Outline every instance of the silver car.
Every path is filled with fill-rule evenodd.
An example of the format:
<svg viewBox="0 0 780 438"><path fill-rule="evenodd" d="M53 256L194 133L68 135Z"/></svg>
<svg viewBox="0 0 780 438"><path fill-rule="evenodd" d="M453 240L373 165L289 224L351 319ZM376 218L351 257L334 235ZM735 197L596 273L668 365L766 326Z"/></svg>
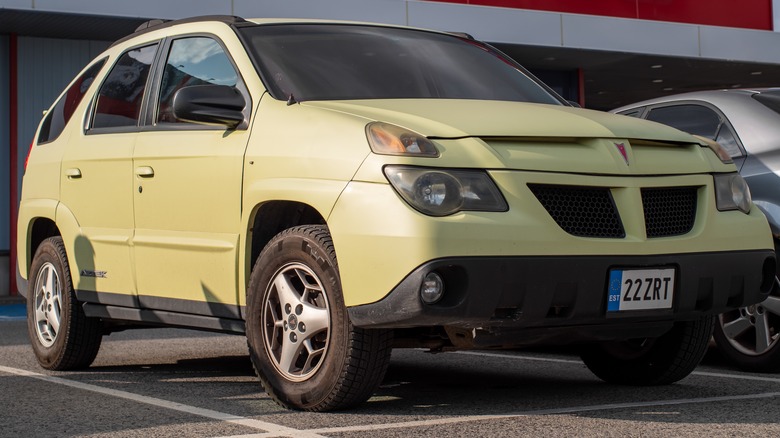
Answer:
<svg viewBox="0 0 780 438"><path fill-rule="evenodd" d="M753 89L735 89L684 93L640 102L615 109L610 112L645 119L669 125L684 131L717 141L731 157L749 185L755 203L767 216L775 241L775 251L780 253L780 88ZM780 283L778 279L769 298L762 303L720 315L713 336L724 355L745 371L780 372ZM778 271L780 274L780 258L778 258Z"/></svg>

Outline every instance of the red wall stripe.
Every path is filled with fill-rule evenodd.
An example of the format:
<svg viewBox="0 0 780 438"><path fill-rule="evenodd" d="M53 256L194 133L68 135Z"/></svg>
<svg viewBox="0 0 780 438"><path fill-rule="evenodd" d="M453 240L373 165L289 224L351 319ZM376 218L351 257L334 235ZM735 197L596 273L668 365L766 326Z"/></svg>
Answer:
<svg viewBox="0 0 780 438"><path fill-rule="evenodd" d="M18 47L17 34L10 34L9 39L9 78L10 88L9 92L10 120L9 132L10 142L10 210L10 252L9 263L10 295L17 295L16 268L16 240L17 220L18 198L18 55L17 51Z"/></svg>
<svg viewBox="0 0 780 438"><path fill-rule="evenodd" d="M743 28L761 30L772 30L772 0L710 0L706 1L696 0L603 0L593 1L571 0L428 0L441 2L514 8L626 18Z"/></svg>

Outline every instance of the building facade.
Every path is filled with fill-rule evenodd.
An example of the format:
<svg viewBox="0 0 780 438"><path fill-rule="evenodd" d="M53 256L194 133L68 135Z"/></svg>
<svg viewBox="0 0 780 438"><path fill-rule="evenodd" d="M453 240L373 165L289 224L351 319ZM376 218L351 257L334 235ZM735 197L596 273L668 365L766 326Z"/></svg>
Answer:
<svg viewBox="0 0 780 438"><path fill-rule="evenodd" d="M516 59L569 100L589 108L605 110L659 95L701 89L780 85L780 20L780 0L709 0L604 0L596 2L573 0L183 0L122 2L91 0L0 0L0 187L0 296L15 294L15 219L26 155L41 116L77 72L112 41L132 32L138 25L152 18L173 19L199 15L236 15L244 17L316 18L378 22L469 33L478 39L488 41Z"/></svg>

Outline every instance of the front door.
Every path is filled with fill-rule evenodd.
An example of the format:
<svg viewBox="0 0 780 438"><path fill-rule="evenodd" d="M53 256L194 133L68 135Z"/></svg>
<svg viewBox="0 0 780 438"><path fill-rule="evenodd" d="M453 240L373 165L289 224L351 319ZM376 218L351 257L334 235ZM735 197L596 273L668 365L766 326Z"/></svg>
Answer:
<svg viewBox="0 0 780 438"><path fill-rule="evenodd" d="M153 117L153 129L140 133L133 154L135 225L133 248L139 297L142 307L213 316L238 317L237 259L240 229L243 158L249 135L246 129L229 130L225 128L183 122L174 117L171 104L176 91L184 86L210 84L236 86L239 79L229 57L215 38L204 36L192 36L175 39L169 42Z"/></svg>

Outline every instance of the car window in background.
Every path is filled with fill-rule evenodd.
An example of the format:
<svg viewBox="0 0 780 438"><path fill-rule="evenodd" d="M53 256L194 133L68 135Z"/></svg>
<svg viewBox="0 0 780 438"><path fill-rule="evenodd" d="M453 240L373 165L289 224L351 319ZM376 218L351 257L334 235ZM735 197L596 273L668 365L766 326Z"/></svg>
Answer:
<svg viewBox="0 0 780 438"><path fill-rule="evenodd" d="M686 132L713 140L721 144L733 158L742 155L734 134L726 123L722 122L721 117L713 110L705 106L692 104L683 104L650 109L647 119L653 121L668 125Z"/></svg>
<svg viewBox="0 0 780 438"><path fill-rule="evenodd" d="M131 50L121 56L108 75L99 92L93 121L92 128L104 128L134 126L138 124L143 95L150 68L157 48L157 44Z"/></svg>
<svg viewBox="0 0 780 438"><path fill-rule="evenodd" d="M80 76L74 81L67 91L47 114L42 124L38 139L38 144L43 144L55 140L60 134L69 120L98 73L105 63L106 57L91 66Z"/></svg>
<svg viewBox="0 0 780 438"><path fill-rule="evenodd" d="M238 79L238 75L224 50L214 39L206 37L189 37L173 41L163 73L158 110L157 122L183 122L173 117L172 104L174 93L181 88L187 86L213 84L217 85L236 86Z"/></svg>
<svg viewBox="0 0 780 438"><path fill-rule="evenodd" d="M692 134L702 136L714 140L717 134L717 130L720 124L720 118L715 112L708 108L698 105L676 105L651 109L647 117L648 120L662 123Z"/></svg>
<svg viewBox="0 0 780 438"><path fill-rule="evenodd" d="M758 94L753 94L751 97L776 113L780 114L780 91L769 91Z"/></svg>
<svg viewBox="0 0 780 438"><path fill-rule="evenodd" d="M423 98L474 99L519 101L562 105L562 101L524 73L516 63L478 42L439 33L402 29L353 25L301 24L244 27L240 29L269 90L276 99L303 101L312 100Z"/></svg>
<svg viewBox="0 0 780 438"><path fill-rule="evenodd" d="M726 123L722 123L721 127L715 140L717 142L728 152L731 157L735 157L742 156L743 154L738 144L735 133L733 131Z"/></svg>
<svg viewBox="0 0 780 438"><path fill-rule="evenodd" d="M618 114L628 116L630 117L639 118L643 109L644 108L638 108L636 109L628 110L621 112L616 113Z"/></svg>

